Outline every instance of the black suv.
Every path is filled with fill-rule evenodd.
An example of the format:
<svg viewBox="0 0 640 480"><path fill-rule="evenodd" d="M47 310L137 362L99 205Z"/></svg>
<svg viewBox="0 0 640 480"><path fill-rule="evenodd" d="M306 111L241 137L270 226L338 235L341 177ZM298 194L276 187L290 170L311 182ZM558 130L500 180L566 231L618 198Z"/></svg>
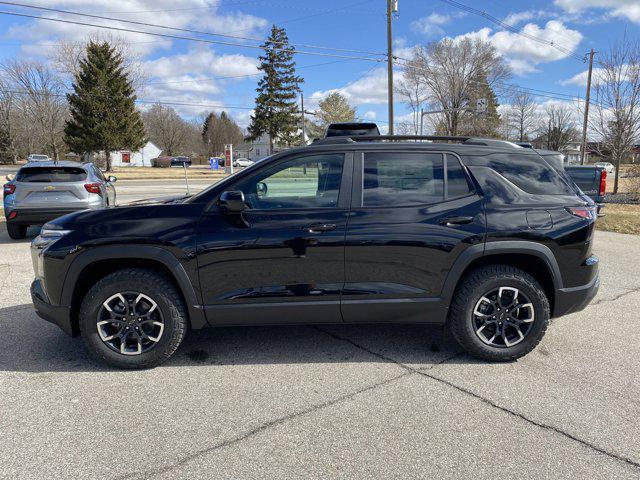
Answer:
<svg viewBox="0 0 640 480"><path fill-rule="evenodd" d="M36 278L30 291L38 314L71 335L82 335L90 354L112 365L127 368L152 367L171 357L188 331L210 326L315 323L419 323L448 324L458 342L471 354L487 360L508 361L526 354L540 342L551 318L584 309L599 288L598 259L592 253L596 206L532 150L490 140L456 138L359 136L322 139L310 146L284 151L253 165L194 196L169 199L163 202L74 213L47 223L31 247Z"/></svg>

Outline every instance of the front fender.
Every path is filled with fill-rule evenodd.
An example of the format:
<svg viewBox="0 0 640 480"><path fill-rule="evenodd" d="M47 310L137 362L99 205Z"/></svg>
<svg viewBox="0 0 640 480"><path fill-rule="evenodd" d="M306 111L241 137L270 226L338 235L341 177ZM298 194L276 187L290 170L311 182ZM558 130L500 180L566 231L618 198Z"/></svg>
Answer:
<svg viewBox="0 0 640 480"><path fill-rule="evenodd" d="M170 252L157 246L145 245L127 245L125 249L120 245L110 245L90 248L78 254L71 264L65 276L60 301L60 305L72 305L73 297L79 279L83 271L93 263L106 260L129 259L139 259L148 260L160 263L170 271L186 302L192 328L197 329L207 325L200 297L197 278L190 278L183 264Z"/></svg>

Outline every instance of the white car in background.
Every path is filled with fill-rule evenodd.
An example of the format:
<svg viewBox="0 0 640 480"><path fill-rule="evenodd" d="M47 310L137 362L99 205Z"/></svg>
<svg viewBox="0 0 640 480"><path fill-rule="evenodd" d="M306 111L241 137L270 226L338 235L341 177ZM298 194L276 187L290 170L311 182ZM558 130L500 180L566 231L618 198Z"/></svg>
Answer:
<svg viewBox="0 0 640 480"><path fill-rule="evenodd" d="M42 162L51 161L51 159L47 156L49 155L41 154L30 154L27 158L27 163L38 162Z"/></svg>
<svg viewBox="0 0 640 480"><path fill-rule="evenodd" d="M611 174L615 171L615 167L612 163L608 162L599 162L594 164L594 165L598 167L602 167L607 173L607 174Z"/></svg>
<svg viewBox="0 0 640 480"><path fill-rule="evenodd" d="M254 164L255 162L246 158L238 158L234 160L233 165L235 167L248 167Z"/></svg>

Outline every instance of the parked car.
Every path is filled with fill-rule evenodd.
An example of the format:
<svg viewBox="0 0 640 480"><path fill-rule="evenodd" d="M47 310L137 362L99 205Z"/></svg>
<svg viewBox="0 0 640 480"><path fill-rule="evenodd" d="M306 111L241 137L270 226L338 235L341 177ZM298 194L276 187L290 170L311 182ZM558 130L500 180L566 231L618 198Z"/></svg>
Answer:
<svg viewBox="0 0 640 480"><path fill-rule="evenodd" d="M609 176L615 172L615 167L612 163L608 162L599 162L594 164L594 166L603 168Z"/></svg>
<svg viewBox="0 0 640 480"><path fill-rule="evenodd" d="M246 158L241 157L234 160L233 165L235 167L247 167L253 165L255 162Z"/></svg>
<svg viewBox="0 0 640 480"><path fill-rule="evenodd" d="M117 179L113 176L105 177L99 169L91 163L80 164L76 162L64 161L62 162L39 162L27 164L19 169L15 176L7 176L9 182L4 185L3 192L4 211L8 233L12 239L20 239L25 237L28 226L42 224L59 216L80 210L100 208L115 205L116 197L114 183Z"/></svg>
<svg viewBox="0 0 640 480"><path fill-rule="evenodd" d="M177 156L171 158L171 162L170 165L171 167L178 166L182 167L185 166L189 167L192 163L192 161L189 157L183 156Z"/></svg>
<svg viewBox="0 0 640 480"><path fill-rule="evenodd" d="M90 355L110 365L123 368L145 368L160 364L176 351L188 330L195 331L206 326L315 323L426 323L448 325L459 343L471 354L489 361L510 361L529 353L541 340L552 318L583 310L599 289L598 258L592 254L596 206L534 152L480 139L457 143L397 141L391 136L357 136L322 139L314 144L281 152L192 196L150 204L71 214L47 223L31 245L35 277L30 291L37 313L72 335L81 335Z"/></svg>
<svg viewBox="0 0 640 480"><path fill-rule="evenodd" d="M49 155L39 154L30 154L27 158L27 163L36 162L43 162L52 160L47 156Z"/></svg>

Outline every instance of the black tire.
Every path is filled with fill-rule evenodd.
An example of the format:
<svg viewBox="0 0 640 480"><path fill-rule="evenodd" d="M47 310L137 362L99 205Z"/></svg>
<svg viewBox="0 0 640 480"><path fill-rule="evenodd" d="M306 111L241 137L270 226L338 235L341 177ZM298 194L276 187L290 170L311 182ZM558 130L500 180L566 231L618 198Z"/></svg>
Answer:
<svg viewBox="0 0 640 480"><path fill-rule="evenodd" d="M534 278L522 270L507 265L492 265L477 269L466 276L457 289L451 307L449 317L449 325L455 339L469 354L484 360L500 362L513 361L525 355L534 349L544 336L549 322L550 314L549 302L544 290ZM493 346L482 341L476 333L476 326L474 318L474 310L481 298L489 292L500 287L509 287L516 288L524 294L533 307L533 319L522 341L512 346Z"/></svg>
<svg viewBox="0 0 640 480"><path fill-rule="evenodd" d="M98 361L121 369L139 369L150 368L160 365L174 353L183 340L187 330L188 314L182 297L171 281L161 274L148 269L130 268L117 271L108 275L96 283L88 292L82 302L79 315L80 332L89 354ZM97 327L101 310L105 301L112 296L121 292L138 292L147 296L156 303L162 317L164 328L156 343L147 351L132 355L126 355L116 351L100 338Z"/></svg>
<svg viewBox="0 0 640 480"><path fill-rule="evenodd" d="M6 225L8 233L10 238L15 240L24 239L26 236L28 226L26 225L7 223Z"/></svg>

